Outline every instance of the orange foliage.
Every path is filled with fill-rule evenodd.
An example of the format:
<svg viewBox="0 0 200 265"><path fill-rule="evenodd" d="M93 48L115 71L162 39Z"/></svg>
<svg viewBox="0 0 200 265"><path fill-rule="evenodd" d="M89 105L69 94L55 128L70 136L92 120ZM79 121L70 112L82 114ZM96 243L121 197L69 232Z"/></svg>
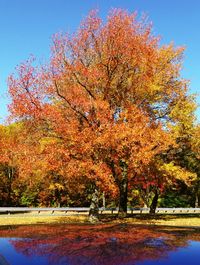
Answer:
<svg viewBox="0 0 200 265"><path fill-rule="evenodd" d="M126 177L128 181L137 176L143 169L147 167L154 157L172 145L173 141L167 128L169 120L175 123L178 118L179 105L181 99L186 97L187 83L180 78L181 60L183 48L174 48L172 44L159 47L159 38L153 36L151 26L145 23L145 20L138 21L135 14L129 14L125 11L118 9L114 9L110 13L105 24L93 10L84 21L75 35L71 36L63 34L56 34L53 39L52 54L49 65L38 68L32 66L32 58L17 68L18 76L9 76L9 89L12 100L10 110L14 118L28 121L33 130L33 137L41 145L39 153L42 160L44 171L52 170L57 171L71 182L77 182L80 177L85 177L106 191L116 194L122 179ZM39 155L37 150L35 156Z"/></svg>

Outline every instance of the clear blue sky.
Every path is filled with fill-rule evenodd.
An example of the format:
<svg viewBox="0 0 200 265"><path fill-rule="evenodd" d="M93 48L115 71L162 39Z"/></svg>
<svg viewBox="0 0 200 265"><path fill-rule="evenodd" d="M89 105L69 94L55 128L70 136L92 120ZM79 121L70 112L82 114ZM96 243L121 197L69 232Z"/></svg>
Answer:
<svg viewBox="0 0 200 265"><path fill-rule="evenodd" d="M102 17L105 18L110 8L115 7L125 8L131 12L137 10L140 15L143 11L148 15L154 26L154 33L162 36L162 43L168 43L172 40L178 46L182 45L186 46L185 60L183 72L183 76L191 81L190 89L192 93L200 93L200 0L102 0L22 0L0 0L0 123L2 123L8 113L7 110L8 99L6 95L7 91L6 80L9 74L13 72L16 65L26 59L31 53L42 61L48 58L51 40L51 36L58 31L66 31L71 32L75 31L81 21L91 9L98 8ZM200 109L197 113L200 122ZM200 97L198 97L198 102L200 105Z"/></svg>

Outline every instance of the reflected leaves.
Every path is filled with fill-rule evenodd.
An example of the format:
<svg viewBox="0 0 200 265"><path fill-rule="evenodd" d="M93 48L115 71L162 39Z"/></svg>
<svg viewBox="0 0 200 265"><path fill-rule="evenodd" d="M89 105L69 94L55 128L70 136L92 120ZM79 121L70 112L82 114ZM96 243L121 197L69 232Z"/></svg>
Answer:
<svg viewBox="0 0 200 265"><path fill-rule="evenodd" d="M175 251L182 247L187 247L189 240L195 240L200 241L200 231L193 229L179 229L149 226L138 226L122 224L112 225L114 224L84 225L66 225L45 225L12 227L9 229L1 229L0 232L1 237L15 238L10 240L16 251L30 257L40 256L44 256L48 259L48 264L71 264L75 265L82 264L115 265L136 264L140 261L153 260L165 258L168 256L170 251Z"/></svg>

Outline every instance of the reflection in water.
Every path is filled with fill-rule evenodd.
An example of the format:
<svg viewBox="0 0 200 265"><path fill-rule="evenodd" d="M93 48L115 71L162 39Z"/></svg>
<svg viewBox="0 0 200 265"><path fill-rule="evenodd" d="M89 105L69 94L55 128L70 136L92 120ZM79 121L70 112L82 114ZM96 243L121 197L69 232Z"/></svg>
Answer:
<svg viewBox="0 0 200 265"><path fill-rule="evenodd" d="M6 260L1 254L0 256L0 265L9 265L9 264Z"/></svg>
<svg viewBox="0 0 200 265"><path fill-rule="evenodd" d="M0 264L20 265L27 264L36 264L43 265L52 264L62 265L60 264L80 265L84 264L91 265L132 265L175 264L185 264L186 259L190 256L190 263L194 265L199 264L194 261L200 259L200 231L193 229L172 229L161 227L136 226L123 224L117 225L108 224L100 225L66 225L57 225L23 226L3 228L0 229L0 253L4 260L4 264L0 259ZM193 256L196 259L192 260Z"/></svg>

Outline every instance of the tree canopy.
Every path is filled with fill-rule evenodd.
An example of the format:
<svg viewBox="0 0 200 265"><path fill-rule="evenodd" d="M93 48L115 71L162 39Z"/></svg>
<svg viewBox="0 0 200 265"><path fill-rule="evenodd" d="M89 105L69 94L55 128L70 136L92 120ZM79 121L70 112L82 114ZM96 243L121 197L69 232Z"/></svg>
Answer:
<svg viewBox="0 0 200 265"><path fill-rule="evenodd" d="M188 82L180 74L184 49L183 47L176 48L173 44L161 45L158 37L153 34L151 23L147 23L145 18L137 19L136 13L130 14L126 11L119 9L112 9L104 23L96 11L92 11L82 23L76 33L72 35L62 33L54 35L49 62L45 65L35 67L33 57L17 67L16 74L11 75L8 80L9 90L12 101L9 107L13 120L24 127L22 135L23 148L20 149L18 144L14 144L21 156L26 163L20 162L18 166L19 174L33 178L44 177L50 175L62 179L60 186L53 184L60 191L66 189L70 190L76 188L78 193L83 187L90 187L91 193L96 189L119 199L119 212L125 216L127 209L127 193L135 187L145 188L150 186L159 188L160 193L163 189L164 183L172 184L178 179L190 185L196 176L194 171L190 171L188 167L179 163L172 151L178 149L182 140L195 126L195 118L194 111L196 107L195 100L188 92ZM195 139L191 149L199 154L199 143ZM199 127L196 128L194 139L199 138ZM16 152L12 150L16 157Z"/></svg>

